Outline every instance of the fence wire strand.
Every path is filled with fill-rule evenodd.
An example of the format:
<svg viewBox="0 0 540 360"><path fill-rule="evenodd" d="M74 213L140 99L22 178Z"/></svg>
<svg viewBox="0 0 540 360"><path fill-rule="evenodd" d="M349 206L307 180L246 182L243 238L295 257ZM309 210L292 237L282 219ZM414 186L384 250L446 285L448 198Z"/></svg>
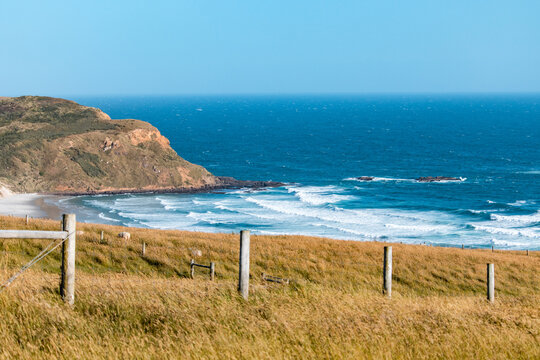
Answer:
<svg viewBox="0 0 540 360"><path fill-rule="evenodd" d="M0 285L0 293L4 291L8 286L28 269L35 264L44 258L49 254L56 249L66 241L70 236L75 233L70 233L66 238L62 239L59 243L53 246L57 240L54 240L45 247L42 251L26 264L16 273L12 276L6 281Z"/></svg>

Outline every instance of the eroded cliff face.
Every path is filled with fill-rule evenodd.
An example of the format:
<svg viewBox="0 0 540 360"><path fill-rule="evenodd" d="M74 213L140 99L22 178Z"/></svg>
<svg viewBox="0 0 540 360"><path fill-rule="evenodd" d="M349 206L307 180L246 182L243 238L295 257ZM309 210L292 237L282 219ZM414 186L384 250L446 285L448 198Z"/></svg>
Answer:
<svg viewBox="0 0 540 360"><path fill-rule="evenodd" d="M27 96L16 98L0 98L0 182L16 192L71 193L92 193L130 191L175 190L196 190L219 186L223 182L202 167L184 160L171 148L168 140L154 126L139 120L114 120L98 109L83 106L67 100L44 97Z"/></svg>

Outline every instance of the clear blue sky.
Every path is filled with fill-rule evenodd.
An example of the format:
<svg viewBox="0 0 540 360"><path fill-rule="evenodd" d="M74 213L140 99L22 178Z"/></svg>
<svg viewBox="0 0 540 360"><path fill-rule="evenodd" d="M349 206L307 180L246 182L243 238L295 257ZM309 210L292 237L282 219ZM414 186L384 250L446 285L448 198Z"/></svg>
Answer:
<svg viewBox="0 0 540 360"><path fill-rule="evenodd" d="M12 1L2 0L0 4L0 95L38 94L56 96L134 94L362 93L489 92L540 92L540 1L460 0L444 1L326 0L247 0L103 1Z"/></svg>

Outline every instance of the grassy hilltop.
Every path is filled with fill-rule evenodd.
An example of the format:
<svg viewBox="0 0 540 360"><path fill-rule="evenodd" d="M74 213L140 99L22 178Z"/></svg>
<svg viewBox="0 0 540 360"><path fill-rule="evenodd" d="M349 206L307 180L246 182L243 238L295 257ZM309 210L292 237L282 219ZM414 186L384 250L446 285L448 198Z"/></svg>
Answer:
<svg viewBox="0 0 540 360"><path fill-rule="evenodd" d="M195 189L214 186L219 180L202 167L185 161L170 147L168 139L162 136L156 128L141 120L113 120L99 109L83 106L71 101L55 98L31 96L14 98L0 97L0 181L16 192L89 193L110 191L176 189Z"/></svg>
<svg viewBox="0 0 540 360"><path fill-rule="evenodd" d="M246 303L236 293L239 235L139 229L89 224L77 224L85 233L77 238L76 300L73 309L63 304L58 294L59 268L59 250L53 253L27 272L0 295L0 358L80 358L210 359L223 358L265 359L325 358L330 359L390 358L405 359L441 358L462 359L540 359L540 253L472 250L393 244L394 268L393 298L388 300L381 295L383 243L353 242L295 236L251 236L251 293ZM49 243L44 240L0 240L0 280L4 280ZM59 221L33 220L27 227L21 218L0 217L0 229L59 229ZM194 249L203 251L199 263L216 262L216 282L210 282L206 273L198 269L194 280L188 278L190 260ZM495 262L496 302L490 305L485 299L486 264ZM263 282L259 274L263 272L294 279L289 286ZM131 241L116 238L116 233L126 230L131 232ZM140 254L142 240L148 244L146 256ZM98 235L104 229L105 241L101 243Z"/></svg>

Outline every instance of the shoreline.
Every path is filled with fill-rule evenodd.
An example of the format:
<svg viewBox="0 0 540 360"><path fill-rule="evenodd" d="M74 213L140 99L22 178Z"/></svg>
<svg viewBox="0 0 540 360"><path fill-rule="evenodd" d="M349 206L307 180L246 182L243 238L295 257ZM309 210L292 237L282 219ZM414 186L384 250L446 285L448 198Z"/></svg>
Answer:
<svg viewBox="0 0 540 360"><path fill-rule="evenodd" d="M15 194L10 197L11 201L7 202L5 198L0 198L0 217L4 216L19 217L23 219L27 215L31 218L46 220L59 220L65 211L60 207L46 202L46 199L56 195L30 194ZM540 251L534 248L531 249L501 248L486 246L477 246L454 244L439 245L429 244L425 242L419 243L410 243L397 241L365 240L355 240L321 235L297 234L293 233L273 234L275 235L254 232L253 235L262 236L295 237L306 237L337 241L368 243L378 243L392 245L420 246L436 248L449 248L467 250L482 250L489 251L506 252L510 253L515 252L519 253L524 252L536 252ZM155 231L178 231L194 233L217 234L229 234L229 231L201 231L186 229L162 229L146 227L130 226L122 224L116 224L104 221L102 222L78 220L77 222L87 225L120 227L127 229L133 229ZM15 207L15 211L9 212L4 211L2 206L7 203Z"/></svg>
<svg viewBox="0 0 540 360"><path fill-rule="evenodd" d="M29 194L13 194L8 197L0 198L0 215L8 216L23 217L27 215L32 218L55 219L60 218L62 211L59 207L46 203L46 199L54 195L31 193Z"/></svg>

